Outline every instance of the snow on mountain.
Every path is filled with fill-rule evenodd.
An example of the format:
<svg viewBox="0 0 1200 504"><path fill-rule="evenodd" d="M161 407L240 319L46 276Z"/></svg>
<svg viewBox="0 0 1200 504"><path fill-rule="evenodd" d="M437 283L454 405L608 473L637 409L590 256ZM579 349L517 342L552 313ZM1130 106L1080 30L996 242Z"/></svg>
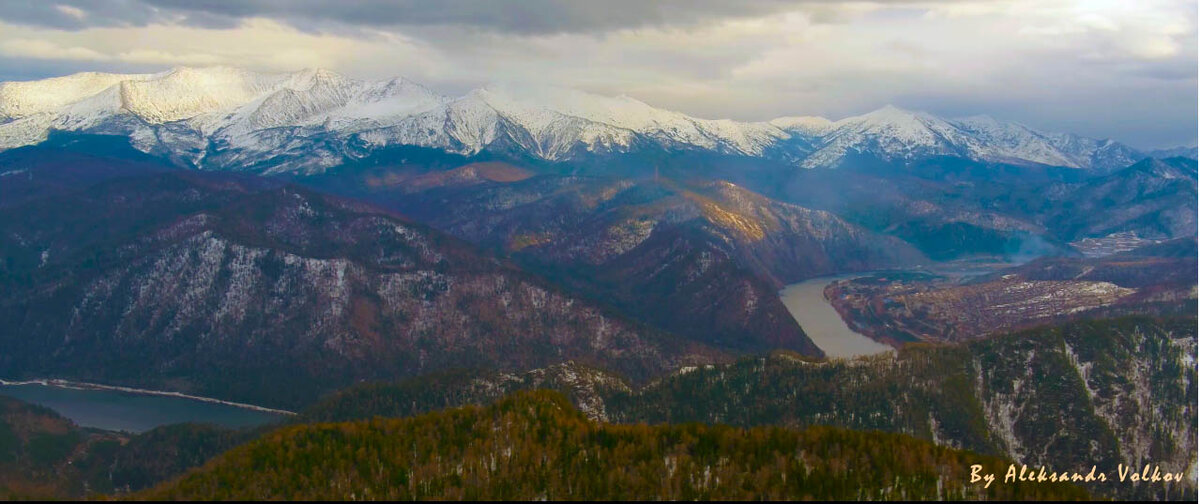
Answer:
<svg viewBox="0 0 1200 504"><path fill-rule="evenodd" d="M478 153L503 138L537 158L563 161L579 148L591 152L626 152L639 140L756 157L788 134L770 124L698 119L653 107L629 97L612 98L557 88L529 89L495 86L476 90L454 100L402 79L374 82L353 80L321 69L281 74L263 74L225 67L202 68L181 68L150 75L83 74L41 81L5 84L1 90L0 150L42 141L50 129L128 135L141 150L167 152L190 163L200 164L214 149L219 167L267 161L273 154L297 149L296 141L323 133L345 141L352 136L372 147L392 145L421 145L469 155ZM309 157L305 164L317 169L339 163L343 154L326 150Z"/></svg>
<svg viewBox="0 0 1200 504"><path fill-rule="evenodd" d="M271 171L319 171L385 146L417 145L469 156L495 148L551 161L567 161L581 155L623 153L643 148L690 149L740 156L765 157L810 168L837 166L847 156L860 153L891 162L907 162L935 156L955 156L984 161L1024 164L1030 163L1106 170L1132 163L1145 155L1118 143L1066 134L1041 133L1022 125L981 116L952 120L890 106L835 122L819 117L781 117L765 123L701 119L654 107L627 96L610 97L552 87L489 86L456 98L442 96L408 80L362 81L323 70L268 74L227 67L179 68L156 74L83 73L37 81L0 83L0 150L38 143L53 130L125 135L135 147L185 164L220 169L267 169Z"/></svg>
<svg viewBox="0 0 1200 504"><path fill-rule="evenodd" d="M214 144L225 150L243 151L244 156L229 157L230 163L249 156L268 157L273 153L291 149L298 138L305 138L294 130L336 131L346 134L382 127L414 114L435 108L445 103L446 99L418 85L402 79L374 82L352 80L328 71L316 70L293 74L276 86L229 111L193 117L188 121L191 126L200 131ZM320 165L327 166L341 162L335 157L328 157Z"/></svg>
<svg viewBox="0 0 1200 504"><path fill-rule="evenodd" d="M817 149L803 161L802 166L812 168L834 165L850 153L871 153L887 161L911 159L939 155L964 155L953 126L941 119L922 112L913 112L888 105L873 112L836 121L821 137Z"/></svg>
<svg viewBox="0 0 1200 504"><path fill-rule="evenodd" d="M768 121L771 125L794 134L810 137L818 137L828 132L833 127L833 121L823 117L811 116L787 116L778 118Z"/></svg>
<svg viewBox="0 0 1200 504"><path fill-rule="evenodd" d="M27 145L33 145L45 140L55 117L50 114L44 113L13 119L9 119L5 122L0 122L0 150Z"/></svg>
<svg viewBox="0 0 1200 504"><path fill-rule="evenodd" d="M959 130L978 140L972 147L972 154L978 158L991 161L1030 162L1056 166L1085 167L1089 164L1084 160L1072 158L1055 147L1049 139L1042 134L1023 125L1012 122L1001 122L989 116L982 115L960 119L954 122Z"/></svg>
<svg viewBox="0 0 1200 504"><path fill-rule="evenodd" d="M123 81L137 81L155 78L156 74L120 74L85 72L76 74L36 81L14 82L0 82L0 120L32 116L43 113L52 113L67 105L83 100Z"/></svg>
<svg viewBox="0 0 1200 504"><path fill-rule="evenodd" d="M1192 159L1197 159L1198 155L1198 149L1194 146L1190 147L1183 146L1179 147L1153 150L1148 153L1151 157L1158 159L1162 159L1174 157L1184 157Z"/></svg>
<svg viewBox="0 0 1200 504"><path fill-rule="evenodd" d="M335 121L344 122L373 121L377 124L387 124L389 120L405 117L445 104L448 99L431 91L425 87L402 78L395 78L387 81L364 83L351 101L332 113L331 118Z"/></svg>
<svg viewBox="0 0 1200 504"><path fill-rule="evenodd" d="M506 86L491 86L471 92L464 100L484 104L506 120L521 127L532 136L535 154L546 159L557 160L578 143L593 151L624 151L640 136L666 144L681 144L715 151L754 156L761 155L767 147L788 135L769 124L697 119L680 113L655 108L627 96L613 98L561 88L517 88Z"/></svg>
<svg viewBox="0 0 1200 504"><path fill-rule="evenodd" d="M803 161L802 166L810 168L835 166L850 153L868 154L886 161L908 162L938 156L962 157L978 161L1018 164L1037 164L1089 169L1109 170L1128 165L1145 156L1135 150L1110 140L1097 140L1064 133L1044 133L1014 122L1000 121L988 116L975 116L957 119L944 119L924 112L910 111L889 105L872 112L840 120L827 126L818 138L815 151Z"/></svg>
<svg viewBox="0 0 1200 504"><path fill-rule="evenodd" d="M1079 166L1101 171L1111 171L1125 167L1148 156L1148 155L1111 139L1094 139L1067 133L1049 133L1045 135L1056 149L1077 162Z"/></svg>
<svg viewBox="0 0 1200 504"><path fill-rule="evenodd" d="M197 69L182 67L171 70L162 77L143 80L127 80L121 82L119 92L122 105L125 110L150 123L158 124L193 118L215 112L228 110L268 93L289 86L296 87L302 84L304 71L288 75L260 74L234 68L220 67Z"/></svg>

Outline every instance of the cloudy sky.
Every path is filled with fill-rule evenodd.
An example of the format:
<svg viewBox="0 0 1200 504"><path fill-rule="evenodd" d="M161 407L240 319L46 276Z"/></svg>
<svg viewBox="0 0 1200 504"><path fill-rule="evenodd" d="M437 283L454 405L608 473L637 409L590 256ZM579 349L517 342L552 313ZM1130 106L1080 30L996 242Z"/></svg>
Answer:
<svg viewBox="0 0 1200 504"><path fill-rule="evenodd" d="M50 0L36 2L0 1L0 80L27 80L82 71L159 71L173 66L225 64L272 71L319 67L366 79L402 75L449 95L492 82L552 84L612 95L627 94L651 104L703 117L760 120L785 115L822 115L836 119L891 104L953 116L987 114L1041 128L1114 138L1145 149L1197 143L1197 6L1193 0L1006 0L841 2L813 0L615 0L593 1L508 0L390 1L354 0Z"/></svg>

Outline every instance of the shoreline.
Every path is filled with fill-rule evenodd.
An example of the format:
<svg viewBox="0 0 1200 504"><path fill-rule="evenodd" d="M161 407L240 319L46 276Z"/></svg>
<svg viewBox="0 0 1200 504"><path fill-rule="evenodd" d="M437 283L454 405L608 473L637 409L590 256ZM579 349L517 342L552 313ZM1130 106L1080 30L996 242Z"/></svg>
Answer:
<svg viewBox="0 0 1200 504"><path fill-rule="evenodd" d="M290 416L296 416L296 412L286 410L270 408L256 405L223 400L209 397L197 396L177 392L142 389L130 387L107 385L84 382L77 382L61 379L37 379L13 381L0 379L0 385L7 386L33 385L80 390L98 390L111 391L142 395L178 398L211 403L268 413Z"/></svg>
<svg viewBox="0 0 1200 504"><path fill-rule="evenodd" d="M827 359L851 359L882 354L894 354L896 349L890 345L880 342L861 332L854 330L830 300L825 295L825 288L834 281L869 276L877 271L845 273L811 278L795 283L787 285L778 292L779 297L792 317L806 333L811 341L826 354ZM803 300L808 296L811 300Z"/></svg>

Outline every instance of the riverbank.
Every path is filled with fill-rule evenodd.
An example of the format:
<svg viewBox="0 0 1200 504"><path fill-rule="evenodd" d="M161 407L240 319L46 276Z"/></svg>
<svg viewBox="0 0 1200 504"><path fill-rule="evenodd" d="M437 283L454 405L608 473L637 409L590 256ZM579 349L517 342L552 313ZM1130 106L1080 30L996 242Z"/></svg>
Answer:
<svg viewBox="0 0 1200 504"><path fill-rule="evenodd" d="M38 379L18 381L12 381L0 379L0 386L37 385L77 390L99 390L149 396L155 396L176 398L222 405L278 415L295 416L296 412L286 410L270 408L256 405L223 400L214 398L192 395L169 391L161 391L120 386L107 385L84 382L77 382L61 379Z"/></svg>

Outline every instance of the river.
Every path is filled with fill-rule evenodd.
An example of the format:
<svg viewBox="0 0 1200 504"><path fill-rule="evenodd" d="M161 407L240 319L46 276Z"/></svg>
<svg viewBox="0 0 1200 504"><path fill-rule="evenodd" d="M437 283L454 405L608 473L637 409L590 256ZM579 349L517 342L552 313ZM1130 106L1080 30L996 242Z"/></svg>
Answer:
<svg viewBox="0 0 1200 504"><path fill-rule="evenodd" d="M243 427L268 423L284 418L283 414L208 401L178 397L142 394L113 390L68 387L35 383L0 384L0 394L49 408L81 426L138 433L163 425L188 422L215 424L230 427Z"/></svg>
<svg viewBox="0 0 1200 504"><path fill-rule="evenodd" d="M799 283L789 285L780 291L781 298L786 307L812 341L831 358L850 358L858 356L876 354L893 350L890 346L875 341L850 329L842 318L824 296L824 288L835 280L859 277L862 273L810 279Z"/></svg>

